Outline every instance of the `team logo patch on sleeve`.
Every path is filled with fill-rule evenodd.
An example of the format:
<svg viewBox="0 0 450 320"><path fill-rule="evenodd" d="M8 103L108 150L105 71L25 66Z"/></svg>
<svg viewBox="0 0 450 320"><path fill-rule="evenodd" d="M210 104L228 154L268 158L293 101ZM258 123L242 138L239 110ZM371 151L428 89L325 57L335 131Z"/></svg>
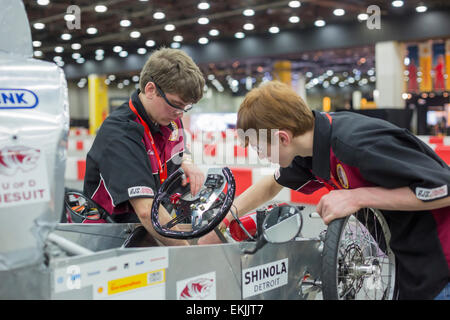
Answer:
<svg viewBox="0 0 450 320"><path fill-rule="evenodd" d="M443 186L431 189L417 187L416 190L416 197L421 200L432 200L438 198L444 197L448 195L448 190L447 185L443 185Z"/></svg>
<svg viewBox="0 0 450 320"><path fill-rule="evenodd" d="M179 135L178 130L179 130L178 128L178 124L177 126L176 122L173 121L171 122L172 132L169 138L169 141L175 141L177 140Z"/></svg>
<svg viewBox="0 0 450 320"><path fill-rule="evenodd" d="M128 188L128 194L130 198L140 196L147 196L152 197L154 196L154 192L151 188L144 186L135 186L137 187L132 187Z"/></svg>
<svg viewBox="0 0 450 320"><path fill-rule="evenodd" d="M344 169L342 165L339 163L337 166L336 170L338 178L340 183L343 188L348 189L349 187L348 179Z"/></svg>

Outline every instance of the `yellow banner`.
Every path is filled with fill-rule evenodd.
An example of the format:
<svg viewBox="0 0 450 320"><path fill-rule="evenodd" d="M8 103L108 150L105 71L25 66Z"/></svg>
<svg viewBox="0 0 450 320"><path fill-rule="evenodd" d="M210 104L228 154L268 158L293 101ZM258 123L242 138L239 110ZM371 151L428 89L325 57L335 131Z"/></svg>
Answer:
<svg viewBox="0 0 450 320"><path fill-rule="evenodd" d="M273 70L273 76L274 80L277 80L291 86L292 84L291 66L291 62L287 60L283 61L278 61L274 63Z"/></svg>
<svg viewBox="0 0 450 320"><path fill-rule="evenodd" d="M425 92L432 91L432 79L431 75L432 65L432 42L430 41L419 44L419 66L421 74L421 80L419 85L420 91Z"/></svg>
<svg viewBox="0 0 450 320"><path fill-rule="evenodd" d="M445 89L448 91L450 91L450 39L447 39L445 43L445 66L446 66L445 68L447 76L447 78L445 82Z"/></svg>
<svg viewBox="0 0 450 320"><path fill-rule="evenodd" d="M108 103L108 88L105 82L106 78L105 76L100 76L93 74L94 75L89 75L88 80L89 102L89 130L90 134L96 134L97 131L106 117L107 117L109 112Z"/></svg>
<svg viewBox="0 0 450 320"><path fill-rule="evenodd" d="M326 112L330 112L331 110L331 101L330 97L326 96L325 96L322 101L323 105L323 111Z"/></svg>

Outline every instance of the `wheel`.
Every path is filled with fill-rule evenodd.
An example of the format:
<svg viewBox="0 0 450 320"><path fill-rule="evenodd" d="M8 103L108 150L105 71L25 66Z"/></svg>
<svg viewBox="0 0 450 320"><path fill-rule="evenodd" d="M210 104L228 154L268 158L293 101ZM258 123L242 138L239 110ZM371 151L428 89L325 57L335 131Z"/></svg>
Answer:
<svg viewBox="0 0 450 320"><path fill-rule="evenodd" d="M325 236L322 257L322 292L324 300L391 300L394 296L395 274L395 257L389 245L390 239L390 232L387 222L379 210L367 208L345 218L333 220L329 225Z"/></svg>

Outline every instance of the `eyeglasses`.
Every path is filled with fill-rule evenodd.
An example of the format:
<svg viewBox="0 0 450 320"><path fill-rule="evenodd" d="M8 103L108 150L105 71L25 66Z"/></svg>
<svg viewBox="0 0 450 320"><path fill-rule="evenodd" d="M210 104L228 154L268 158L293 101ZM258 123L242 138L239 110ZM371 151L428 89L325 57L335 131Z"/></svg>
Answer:
<svg viewBox="0 0 450 320"><path fill-rule="evenodd" d="M164 92L155 81L151 81L154 83L157 90L159 94L165 101L168 105L175 109L180 110L184 112L187 112L193 108L193 104L188 104L183 107L175 105L168 100L165 93Z"/></svg>

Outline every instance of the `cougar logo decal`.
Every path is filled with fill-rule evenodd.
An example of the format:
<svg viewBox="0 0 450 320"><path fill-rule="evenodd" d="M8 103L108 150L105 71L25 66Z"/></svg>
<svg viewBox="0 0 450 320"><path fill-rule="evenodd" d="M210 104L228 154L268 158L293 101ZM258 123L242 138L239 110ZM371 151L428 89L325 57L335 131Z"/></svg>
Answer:
<svg viewBox="0 0 450 320"><path fill-rule="evenodd" d="M188 282L185 287L182 291L180 295L181 300L182 299L191 300L196 300L205 299L209 294L214 280L210 279L203 278L199 279L198 279Z"/></svg>
<svg viewBox="0 0 450 320"><path fill-rule="evenodd" d="M14 175L18 170L22 170L23 172L27 172L33 170L37 165L38 160L40 156L40 150L34 149L28 147L22 146L13 146L11 147L5 147L2 149L0 149L0 174L10 176Z"/></svg>

